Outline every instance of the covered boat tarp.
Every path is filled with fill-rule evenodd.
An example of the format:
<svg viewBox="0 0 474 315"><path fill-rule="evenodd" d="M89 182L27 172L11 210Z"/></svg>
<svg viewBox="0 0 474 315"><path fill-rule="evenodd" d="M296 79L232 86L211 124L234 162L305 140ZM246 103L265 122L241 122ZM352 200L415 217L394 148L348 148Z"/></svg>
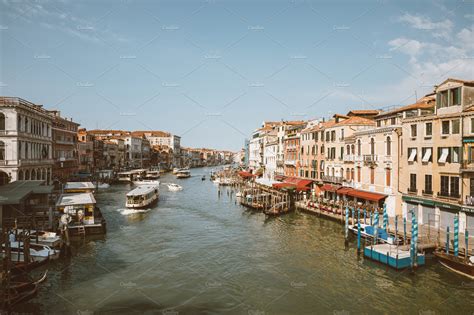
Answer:
<svg viewBox="0 0 474 315"><path fill-rule="evenodd" d="M250 178L255 177L257 176L249 172L245 171L240 171L238 172L239 176L240 176L244 178Z"/></svg>

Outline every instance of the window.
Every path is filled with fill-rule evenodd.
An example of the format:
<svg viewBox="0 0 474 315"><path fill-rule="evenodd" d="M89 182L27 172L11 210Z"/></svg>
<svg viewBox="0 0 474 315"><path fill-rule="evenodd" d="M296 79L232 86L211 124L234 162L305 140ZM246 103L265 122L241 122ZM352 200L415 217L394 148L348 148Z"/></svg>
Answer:
<svg viewBox="0 0 474 315"><path fill-rule="evenodd" d="M381 120L377 121L376 125L377 123L377 127L381 127L381 121L379 121Z"/></svg>
<svg viewBox="0 0 474 315"><path fill-rule="evenodd" d="M450 102L451 106L457 105L461 105L461 87L460 87L450 90Z"/></svg>
<svg viewBox="0 0 474 315"><path fill-rule="evenodd" d="M425 177L425 186L424 193L428 194L432 194L432 175L426 174Z"/></svg>
<svg viewBox="0 0 474 315"><path fill-rule="evenodd" d="M450 196L453 197L458 198L459 196L459 177L451 176L450 179Z"/></svg>
<svg viewBox="0 0 474 315"><path fill-rule="evenodd" d="M425 136L432 136L432 123L426 123L425 126Z"/></svg>
<svg viewBox="0 0 474 315"><path fill-rule="evenodd" d="M342 129L341 132L341 140L344 140L344 129Z"/></svg>
<svg viewBox="0 0 474 315"><path fill-rule="evenodd" d="M416 174L410 174L410 184L409 191L414 192L416 192Z"/></svg>
<svg viewBox="0 0 474 315"><path fill-rule="evenodd" d="M439 147L438 150L438 163L444 163L449 162L449 153L450 149L449 148L445 148Z"/></svg>
<svg viewBox="0 0 474 315"><path fill-rule="evenodd" d="M392 138L388 137L386 139L386 154L387 156L391 156L391 139Z"/></svg>
<svg viewBox="0 0 474 315"><path fill-rule="evenodd" d="M408 148L408 162L413 162L417 160L417 148Z"/></svg>
<svg viewBox="0 0 474 315"><path fill-rule="evenodd" d="M386 186L389 187L391 186L391 171L388 167L386 170Z"/></svg>
<svg viewBox="0 0 474 315"><path fill-rule="evenodd" d="M452 151L451 158L451 163L459 163L460 161L460 147L453 147L451 151Z"/></svg>
<svg viewBox="0 0 474 315"><path fill-rule="evenodd" d="M5 130L5 115L2 113L0 113L0 130L3 130L1 131Z"/></svg>
<svg viewBox="0 0 474 315"><path fill-rule="evenodd" d="M445 135L449 135L450 131L450 122L448 121L442 121L442 134Z"/></svg>
<svg viewBox="0 0 474 315"><path fill-rule="evenodd" d="M422 162L426 163L431 162L432 162L432 148L422 148Z"/></svg>
<svg viewBox="0 0 474 315"><path fill-rule="evenodd" d="M370 168L370 184L372 184L373 185L375 181L375 168Z"/></svg>
<svg viewBox="0 0 474 315"><path fill-rule="evenodd" d="M474 147L470 146L468 148L468 161L469 163L473 163L474 161L474 151L473 149Z"/></svg>
<svg viewBox="0 0 474 315"><path fill-rule="evenodd" d="M449 196L449 176L441 176L441 181L440 194L443 196Z"/></svg>
<svg viewBox="0 0 474 315"><path fill-rule="evenodd" d="M474 133L474 118L471 118L471 133Z"/></svg>
<svg viewBox="0 0 474 315"><path fill-rule="evenodd" d="M358 182L361 182L361 167L357 167L357 178Z"/></svg>
<svg viewBox="0 0 474 315"><path fill-rule="evenodd" d="M358 155L361 156L361 140L358 140L357 144L358 150L357 148L358 152Z"/></svg>
<svg viewBox="0 0 474 315"><path fill-rule="evenodd" d="M371 138L370 143L370 149L371 155L374 155L375 153L375 142L374 138Z"/></svg>
<svg viewBox="0 0 474 315"><path fill-rule="evenodd" d="M448 106L448 90L440 92L437 95L437 108L449 107Z"/></svg>
<svg viewBox="0 0 474 315"><path fill-rule="evenodd" d="M417 135L417 126L416 124L412 124L411 127L411 137L416 137Z"/></svg>
<svg viewBox="0 0 474 315"><path fill-rule="evenodd" d="M454 120L452 120L452 134L459 134L460 132L460 120L458 119Z"/></svg>
<svg viewBox="0 0 474 315"><path fill-rule="evenodd" d="M391 119L391 125L395 125L396 123L396 118L394 117L392 118Z"/></svg>
<svg viewBox="0 0 474 315"><path fill-rule="evenodd" d="M5 143L1 141L0 142L0 160L3 161L5 160Z"/></svg>

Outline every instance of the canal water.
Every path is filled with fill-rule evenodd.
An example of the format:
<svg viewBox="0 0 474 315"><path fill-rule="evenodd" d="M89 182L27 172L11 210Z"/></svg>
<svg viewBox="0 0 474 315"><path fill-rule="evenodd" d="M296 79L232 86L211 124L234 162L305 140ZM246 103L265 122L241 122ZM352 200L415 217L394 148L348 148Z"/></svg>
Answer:
<svg viewBox="0 0 474 315"><path fill-rule="evenodd" d="M342 225L310 214L296 213L273 218L245 209L235 203L235 195L228 194L229 189L222 188L219 198L218 187L209 180L209 168L193 169L191 178L178 180L171 173L161 177L161 183L176 182L183 186L183 191L171 192L162 184L159 204L152 209L133 215L124 210L124 197L130 186L126 184L116 185L97 194L98 203L108 223L108 233L104 238L75 243L72 257L52 263L47 280L36 298L15 308L16 312L88 314L97 313L122 314L201 314L218 313L241 314L306 314L401 313L430 314L454 312L458 314L471 314L474 310L474 282L447 271L433 260L413 274L408 271L398 272L373 262L357 258L355 240L345 247ZM201 174L207 174L207 180L201 181Z"/></svg>

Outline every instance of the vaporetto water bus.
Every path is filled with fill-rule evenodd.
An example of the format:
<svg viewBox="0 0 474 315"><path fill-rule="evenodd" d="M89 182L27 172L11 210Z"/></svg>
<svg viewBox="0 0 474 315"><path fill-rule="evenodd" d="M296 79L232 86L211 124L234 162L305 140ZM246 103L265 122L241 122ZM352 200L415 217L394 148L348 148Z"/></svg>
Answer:
<svg viewBox="0 0 474 315"><path fill-rule="evenodd" d="M126 208L138 209L148 207L159 200L159 187L156 185L141 185L129 192L126 196Z"/></svg>

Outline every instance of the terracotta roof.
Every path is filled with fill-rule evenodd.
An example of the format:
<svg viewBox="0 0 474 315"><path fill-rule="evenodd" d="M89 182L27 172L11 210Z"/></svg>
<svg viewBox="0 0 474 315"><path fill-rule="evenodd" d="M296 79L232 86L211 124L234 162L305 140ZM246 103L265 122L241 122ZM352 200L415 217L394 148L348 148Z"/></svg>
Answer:
<svg viewBox="0 0 474 315"><path fill-rule="evenodd" d="M86 131L91 134L114 134L129 135L130 133L130 131L118 130L105 130L96 129L92 130Z"/></svg>
<svg viewBox="0 0 474 315"><path fill-rule="evenodd" d="M352 110L347 113L347 116L356 115L376 115L380 113L380 110Z"/></svg>
<svg viewBox="0 0 474 315"><path fill-rule="evenodd" d="M149 135L159 137L168 137L172 135L168 132L154 130L150 130L148 131L134 131L133 130L132 135L137 136Z"/></svg>
<svg viewBox="0 0 474 315"><path fill-rule="evenodd" d="M447 82L452 81L469 85L474 85L474 80L466 80L454 78L448 78L441 83L435 86L437 87L446 83Z"/></svg>
<svg viewBox="0 0 474 315"><path fill-rule="evenodd" d="M335 124L335 126L352 125L364 125L368 126L375 125L375 123L373 120L361 117L356 116L352 116L340 122Z"/></svg>

